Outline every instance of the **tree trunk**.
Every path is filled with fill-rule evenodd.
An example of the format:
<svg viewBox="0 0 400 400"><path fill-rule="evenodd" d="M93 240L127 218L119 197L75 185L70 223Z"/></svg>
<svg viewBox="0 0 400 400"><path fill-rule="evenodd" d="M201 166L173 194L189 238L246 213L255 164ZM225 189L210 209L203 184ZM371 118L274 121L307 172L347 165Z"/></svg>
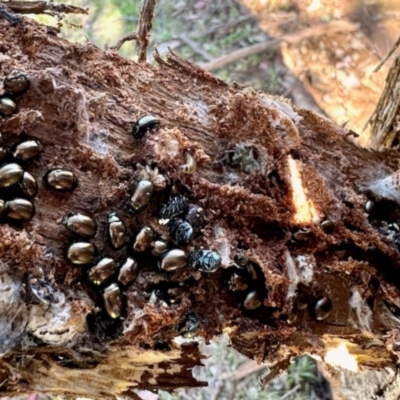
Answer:
<svg viewBox="0 0 400 400"><path fill-rule="evenodd" d="M371 133L370 146L376 149L395 147L399 145L399 133L400 129L399 120L400 92L399 75L400 77L400 57L397 56L390 69L386 80L386 84L375 110L370 119Z"/></svg>
<svg viewBox="0 0 400 400"><path fill-rule="evenodd" d="M83 46L66 42L27 18L13 25L0 18L0 79L4 83L3 112L0 123L5 153L3 165L18 164L38 181L39 191L33 201L36 213L27 223L16 220L30 211L19 198L27 196L19 180L13 187L5 187L5 167L0 167L1 198L5 201L0 247L1 268L0 299L0 394L5 395L38 392L97 397L134 396L133 389L166 389L203 385L192 378L191 369L202 362L196 343L177 344L176 336L200 336L208 340L224 332L230 336L234 348L253 359L275 365L269 379L288 365L290 357L310 352L335 365L335 354L348 361L348 367L395 367L400 349L397 329L400 325L399 230L400 196L396 176L397 154L373 152L353 145L348 132L312 112L295 108L284 100L238 86L232 87L172 53L165 62L156 56L159 66L129 61L111 50L102 51L90 43ZM93 265L108 256L121 266L129 256L137 260L139 273L132 283L119 277L119 272L93 280ZM66 214L79 212L96 220L97 235L87 240L65 228ZM126 225L130 240L120 250L113 249L107 234L108 214L115 213ZM75 242L93 243L99 257L84 265L72 264L65 255ZM71 184L71 190L58 191L48 172L57 168L73 172L78 181L77 187L66 178L60 184ZM45 149L35 158L23 161L15 146L28 140L38 140ZM132 134L133 123L148 114L160 119L160 128ZM186 255L175 252L153 256L159 248L156 240L167 242L169 249L181 249L189 255L186 266L172 270ZM195 229L191 241L187 225L173 218L167 226L160 219L168 209L189 220ZM22 73L31 85L25 93L6 94ZM122 294L122 308L105 302L110 285ZM154 233L148 243L136 237L145 225ZM15 114L5 115L10 105L4 98L12 98L18 106ZM153 194L143 189L137 197L137 184L152 186ZM190 205L189 217L184 207L186 199ZM156 119L151 119L149 127L157 128ZM172 200L177 207L163 207Z"/></svg>

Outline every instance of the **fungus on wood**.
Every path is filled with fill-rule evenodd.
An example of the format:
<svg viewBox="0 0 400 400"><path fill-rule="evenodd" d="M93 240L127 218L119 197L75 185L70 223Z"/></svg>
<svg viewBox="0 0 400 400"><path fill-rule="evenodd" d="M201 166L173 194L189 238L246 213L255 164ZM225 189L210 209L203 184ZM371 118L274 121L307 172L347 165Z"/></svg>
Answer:
<svg viewBox="0 0 400 400"><path fill-rule="evenodd" d="M399 352L400 296L399 261L400 216L396 154L375 152L355 146L346 130L312 112L296 108L284 99L272 97L247 87L231 86L171 52L165 61L156 56L157 66L125 60L114 50L103 51L89 43L83 45L68 43L32 20L22 18L17 24L0 18L0 100L4 106L0 120L3 155L1 168L14 163L10 173L0 170L2 220L0 226L0 394L5 395L39 392L99 397L134 396L132 389L170 389L203 385L191 377L191 369L202 362L196 341L179 345L175 338L200 336L207 340L226 332L234 348L249 357L276 366L270 377L286 366L293 355L314 354L335 365L335 354L352 361L351 367L395 367ZM18 144L34 140L44 149L26 160L12 154ZM22 189L23 172L29 172L38 184L37 194L30 198ZM9 87L24 76L29 84L22 92ZM67 229L69 218L79 214L78 229ZM124 223L114 230L109 227L112 221ZM136 120L144 130L137 134Z"/></svg>

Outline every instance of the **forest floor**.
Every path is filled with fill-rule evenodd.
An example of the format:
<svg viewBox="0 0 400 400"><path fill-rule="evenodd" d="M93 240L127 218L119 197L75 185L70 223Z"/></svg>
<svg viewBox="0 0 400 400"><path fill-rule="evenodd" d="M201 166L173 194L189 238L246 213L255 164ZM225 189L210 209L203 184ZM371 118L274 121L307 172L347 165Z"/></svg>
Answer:
<svg viewBox="0 0 400 400"><path fill-rule="evenodd" d="M207 67L217 59L275 38L284 38L280 45L210 70L224 80L252 86L256 89L291 99L295 105L316 110L340 124L344 124L361 136L358 140L361 145L368 145L368 129L363 130L379 99L391 61L386 62L378 72L373 72L400 35L400 4L398 0L365 1L330 0L211 0L159 0L156 7L151 48L156 44L162 56L171 48L183 57ZM276 379L262 390L259 384L259 377L267 373L267 369L229 349L227 338L223 338L203 348L209 356L205 368L195 372L196 377L209 382L209 387L202 389L182 390L172 395L162 392L158 394L142 393L142 398L169 400L187 399L236 400L243 399L288 400L293 399L337 400L370 398L362 391L366 378L354 379L342 373L330 379L334 393L332 397L324 375L317 367L316 362L307 356L297 359L283 376ZM69 17L71 24L82 24L82 30L67 24L62 30L62 34L69 39L83 42L88 39L100 47L115 44L121 35L135 28L139 13L140 2L72 0L67 3L91 8L88 17ZM120 53L130 58L134 56L134 43L126 43ZM55 24L46 17L38 17L41 22ZM338 21L337 29L332 29L331 21Z"/></svg>

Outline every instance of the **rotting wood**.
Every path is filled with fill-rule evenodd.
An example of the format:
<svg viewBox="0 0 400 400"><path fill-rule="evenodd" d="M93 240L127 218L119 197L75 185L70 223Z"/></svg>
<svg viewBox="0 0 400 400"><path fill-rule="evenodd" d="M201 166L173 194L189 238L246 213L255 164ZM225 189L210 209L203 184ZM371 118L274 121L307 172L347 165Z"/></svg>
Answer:
<svg viewBox="0 0 400 400"><path fill-rule="evenodd" d="M102 398L129 395L133 389L166 389L202 385L191 377L191 369L202 360L196 344L178 345L173 340L191 327L188 315L200 322L196 334L209 340L225 331L230 337L234 349L273 368L269 379L279 373L292 356L311 353L335 364L334 354L345 355L352 367L395 368L400 350L398 333L400 298L398 225L400 217L397 165L398 155L393 152L379 153L358 147L347 138L347 131L312 112L296 108L284 100L245 88L233 87L171 52L165 61L156 55L159 66L131 62L111 50L103 51L91 44L75 45L48 33L46 28L26 18L14 26L0 19L0 81L24 73L31 84L26 93L13 96L18 108L17 113L0 119L0 130L7 150L25 138L40 140L45 150L34 160L22 165L39 181L39 192L34 201L36 212L31 221L20 224L5 219L0 226L0 350L0 394L5 395L39 392ZM134 282L123 288L123 319L111 319L105 314L101 288L91 285L86 278L88 267L69 265L64 252L75 238L60 222L69 211L88 213L98 224L98 233L92 240L101 254L123 262L128 255L137 258L140 270ZM222 267L209 275L188 266L169 272L159 271L157 256L131 252L132 241L144 224L154 230L158 238L188 252L202 248L219 253ZM159 224L159 208L168 201L171 185L179 182L188 201L204 209L204 225L187 246L176 246L171 243L167 226ZM55 192L41 181L49 168L71 169L80 183L73 192ZM131 242L121 250L112 250L108 244L106 224L110 212L115 212L126 223ZM139 180L145 177L156 187L148 207L132 215L128 202ZM146 133L141 140L132 136L132 123L149 114L160 119L160 130ZM29 286L38 282L55 293L37 305L29 294ZM197 170L193 175L183 174L180 168L188 152L196 160ZM261 303L256 309L244 308L245 299L256 290ZM170 288L181 289L173 300L164 296ZM0 197L7 199L15 193L3 189Z"/></svg>

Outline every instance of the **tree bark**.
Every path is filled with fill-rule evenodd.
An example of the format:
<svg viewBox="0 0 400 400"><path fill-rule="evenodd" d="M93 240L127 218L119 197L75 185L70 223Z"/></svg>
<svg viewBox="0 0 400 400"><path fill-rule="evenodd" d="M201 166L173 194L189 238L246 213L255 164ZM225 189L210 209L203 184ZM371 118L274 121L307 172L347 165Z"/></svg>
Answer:
<svg viewBox="0 0 400 400"><path fill-rule="evenodd" d="M196 342L178 345L175 337L191 331L207 340L226 332L237 351L274 367L270 378L288 365L290 357L310 352L335 366L335 354L348 361L349 367L394 368L398 360L400 319L398 227L400 198L397 182L397 154L390 152L379 153L355 146L346 130L312 112L296 108L284 100L226 83L171 53L165 62L156 55L158 66L126 60L112 50L103 51L91 44L75 45L48 33L45 27L25 18L14 25L0 18L0 80L5 83L17 74L25 74L31 85L24 94L10 95L17 105L17 113L0 118L5 154L4 164L16 162L35 177L39 185L33 219L23 223L4 218L0 227L0 355L0 395L40 392L96 397L134 396L132 389L164 390L202 385L191 377L191 369L202 362ZM128 256L137 259L140 270L136 280L124 287L114 274L105 285L96 288L86 277L91 266L74 266L64 256L71 243L85 240L71 234L61 222L68 212L80 212L91 216L98 225L97 235L91 240L102 257L112 257L120 266ZM159 269L160 257L132 249L132 243L143 226L151 227L156 237L187 253L202 249L217 252L222 266L212 274L187 266L170 272ZM173 245L167 225L160 224L159 210L170 200L171 186L204 211L204 222L187 245ZM125 223L132 241L120 250L111 249L106 231L108 214L115 212ZM58 192L42 181L53 167L72 171L79 181L75 191ZM118 284L123 295L122 318L109 318L103 305L104 287L112 283ZM151 180L155 190L147 207L133 214L129 202L139 180ZM12 159L13 145L28 139L39 140L45 149L29 163ZM133 123L145 115L152 115L160 119L160 129L144 133L143 138L132 136ZM19 188L3 188L0 197L8 202L21 193ZM166 295L171 287L182 293L176 300ZM31 293L38 281L43 286L38 299ZM186 164L194 159L198 169L193 172Z"/></svg>
<svg viewBox="0 0 400 400"><path fill-rule="evenodd" d="M371 129L370 146L376 149L385 148L391 148L399 145L399 121L400 91L399 79L400 75L400 57L397 56L390 69L386 80L386 84L375 110L371 117L369 122Z"/></svg>

